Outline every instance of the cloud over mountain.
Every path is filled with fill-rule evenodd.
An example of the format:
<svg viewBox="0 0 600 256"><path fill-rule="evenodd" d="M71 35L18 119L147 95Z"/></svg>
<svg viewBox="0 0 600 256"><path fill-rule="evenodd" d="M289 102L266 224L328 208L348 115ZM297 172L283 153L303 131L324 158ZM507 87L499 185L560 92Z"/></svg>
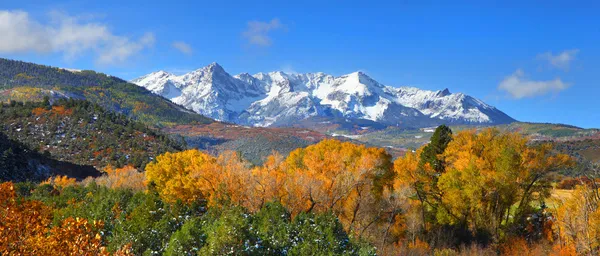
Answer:
<svg viewBox="0 0 600 256"><path fill-rule="evenodd" d="M268 22L256 21L248 21L246 30L241 34L247 41L251 45L266 47L272 45L272 41L271 32L279 30L285 30L286 27L279 19L275 18Z"/></svg>

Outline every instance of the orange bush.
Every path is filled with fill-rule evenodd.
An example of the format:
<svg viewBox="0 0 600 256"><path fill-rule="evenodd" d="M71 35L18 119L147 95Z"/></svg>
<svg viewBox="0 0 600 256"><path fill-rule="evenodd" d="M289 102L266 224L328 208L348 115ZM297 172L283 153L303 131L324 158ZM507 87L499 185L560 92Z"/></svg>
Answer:
<svg viewBox="0 0 600 256"><path fill-rule="evenodd" d="M46 109L38 107L38 108L33 109L32 112L33 115L38 116L42 115L46 113L48 113L48 111Z"/></svg>
<svg viewBox="0 0 600 256"><path fill-rule="evenodd" d="M96 178L96 183L110 188L128 188L136 190L144 190L146 187L146 182L144 173L140 172L132 166L127 166L120 168L113 168L112 166L108 166L103 170L106 175Z"/></svg>
<svg viewBox="0 0 600 256"><path fill-rule="evenodd" d="M63 188L69 186L75 185L76 183L76 179L67 177L67 176L62 175L60 176L56 176L48 178L47 180L41 183L42 184L48 184L52 185L56 188Z"/></svg>
<svg viewBox="0 0 600 256"><path fill-rule="evenodd" d="M531 255L530 248L530 247L525 239L521 238L515 238L509 240L501 245L500 250L502 254L502 255L511 256L523 255L524 256Z"/></svg>
<svg viewBox="0 0 600 256"><path fill-rule="evenodd" d="M109 255L105 247L102 246L102 236L94 230L102 228L103 222L96 222L90 223L85 219L69 217L61 222L61 225L53 227L49 230L49 236L34 237L35 245L32 251L36 254L43 255Z"/></svg>
<svg viewBox="0 0 600 256"><path fill-rule="evenodd" d="M58 115L68 115L72 113L72 110L68 109L67 109L63 106L53 106L52 108L52 112Z"/></svg>
<svg viewBox="0 0 600 256"><path fill-rule="evenodd" d="M40 202L32 201L17 202L16 194L14 190L14 185L10 182L0 184L0 254L4 255L19 254L24 254L32 249L36 247L34 238L46 235L48 225L51 223L51 210Z"/></svg>
<svg viewBox="0 0 600 256"><path fill-rule="evenodd" d="M0 184L0 254L5 255L108 255L102 244L102 237L96 231L104 225L100 222L88 223L86 219L72 218L66 218L60 225L51 228L52 210L39 201L18 201L12 183L8 182Z"/></svg>
<svg viewBox="0 0 600 256"><path fill-rule="evenodd" d="M577 256L577 254L575 246L571 244L567 245L563 245L557 244L555 245L554 245L552 253L549 255L554 256Z"/></svg>

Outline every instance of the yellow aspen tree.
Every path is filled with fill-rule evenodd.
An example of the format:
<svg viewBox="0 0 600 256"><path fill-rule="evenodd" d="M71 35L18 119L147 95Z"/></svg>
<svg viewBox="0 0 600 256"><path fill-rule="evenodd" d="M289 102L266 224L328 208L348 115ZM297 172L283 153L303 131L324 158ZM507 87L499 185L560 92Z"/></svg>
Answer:
<svg viewBox="0 0 600 256"><path fill-rule="evenodd" d="M163 199L168 202L175 202L178 200L188 203L201 200L207 200L212 194L216 193L215 176L219 175L222 169L217 163L216 158L196 150L188 150L183 152L171 153L166 153L157 157L155 162L150 163L146 166L145 173L147 181L155 185L157 190Z"/></svg>

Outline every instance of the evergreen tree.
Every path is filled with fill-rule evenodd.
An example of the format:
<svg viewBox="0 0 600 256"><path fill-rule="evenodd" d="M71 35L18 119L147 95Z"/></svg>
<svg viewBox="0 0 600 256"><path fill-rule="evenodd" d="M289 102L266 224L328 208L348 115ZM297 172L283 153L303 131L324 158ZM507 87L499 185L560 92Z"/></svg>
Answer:
<svg viewBox="0 0 600 256"><path fill-rule="evenodd" d="M445 125L440 125L435 131L431 139L431 142L424 148L422 153L420 159L419 167L423 169L425 164L429 163L431 168L432 168L439 173L443 172L445 168L445 164L443 159L438 158L445 150L448 145L452 140L452 131L449 127Z"/></svg>

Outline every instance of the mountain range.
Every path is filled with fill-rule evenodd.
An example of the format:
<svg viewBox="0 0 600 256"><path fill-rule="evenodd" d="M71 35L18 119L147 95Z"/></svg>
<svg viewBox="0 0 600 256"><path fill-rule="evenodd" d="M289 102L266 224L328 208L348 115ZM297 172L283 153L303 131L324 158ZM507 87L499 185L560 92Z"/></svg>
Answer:
<svg viewBox="0 0 600 256"><path fill-rule="evenodd" d="M516 121L496 108L480 100L462 93L452 93L447 89L436 91L423 90L412 87L395 87L383 85L361 71L337 77L320 72L316 73L294 74L279 71L252 75L244 73L233 76L228 73L217 62L183 75L177 75L164 71L157 71L130 81L191 110L217 120L251 126L267 127L292 126L303 120L317 119L321 122L329 122L342 119L346 122L359 122L370 121L387 126L422 127L444 124L464 124L493 125L510 123Z"/></svg>
<svg viewBox="0 0 600 256"><path fill-rule="evenodd" d="M2 164L27 169L27 172L0 173L0 177L11 177L18 180L34 172L41 179L57 168L75 171L69 176L82 177L76 170L97 170L108 164L119 166L127 164L140 167L162 152L176 151L186 148L199 148L215 154L225 151L241 152L244 158L258 165L275 150L284 155L295 149L316 143L325 138L333 138L382 147L395 156L429 142L432 129L414 127L443 122L451 125L453 130L476 129L513 120L500 111L474 98L459 93L451 94L449 90L427 91L409 87L396 88L382 85L361 72L338 77L321 73L305 74L289 74L282 72L230 75L216 63L182 76L161 72L154 73L135 82L147 81L148 89L112 76L89 70L71 70L0 58L0 125L3 129L0 133L13 142L0 143L0 155L9 149L14 152L37 151L37 156L21 153L0 157L0 170ZM494 126L504 130L521 133L533 141L555 141L559 144L570 141L581 141L581 145L568 145L563 148L579 158L598 161L598 130L551 124L514 123ZM194 112L198 112L228 122L219 122ZM248 127L252 125L272 127Z"/></svg>

